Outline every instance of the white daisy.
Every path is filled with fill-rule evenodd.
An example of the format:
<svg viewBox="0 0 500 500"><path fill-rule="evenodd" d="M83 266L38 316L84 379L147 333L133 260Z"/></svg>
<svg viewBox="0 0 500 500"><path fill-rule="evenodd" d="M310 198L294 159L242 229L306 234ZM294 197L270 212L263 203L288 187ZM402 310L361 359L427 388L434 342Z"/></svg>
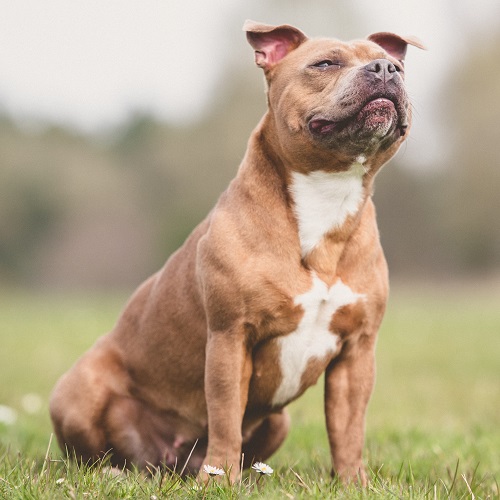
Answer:
<svg viewBox="0 0 500 500"><path fill-rule="evenodd" d="M210 465L204 465L203 469L205 473L206 473L211 476L221 476L225 474L224 470L220 468L215 467Z"/></svg>
<svg viewBox="0 0 500 500"><path fill-rule="evenodd" d="M31 414L35 414L41 411L43 405L43 401L41 397L37 394L33 393L30 393L23 396L21 400L21 404L23 408L27 413Z"/></svg>
<svg viewBox="0 0 500 500"><path fill-rule="evenodd" d="M263 475L270 475L274 472L272 468L268 465L264 463L260 462L257 462L252 465L252 469L253 469Z"/></svg>
<svg viewBox="0 0 500 500"><path fill-rule="evenodd" d="M17 420L18 415L16 411L8 406L0 405L0 424L11 425L13 425Z"/></svg>

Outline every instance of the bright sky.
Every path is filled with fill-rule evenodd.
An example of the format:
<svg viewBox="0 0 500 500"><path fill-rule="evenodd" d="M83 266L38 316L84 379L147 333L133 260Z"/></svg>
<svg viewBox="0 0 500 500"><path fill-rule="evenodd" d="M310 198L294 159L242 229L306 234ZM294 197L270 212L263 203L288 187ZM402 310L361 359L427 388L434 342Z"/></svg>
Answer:
<svg viewBox="0 0 500 500"><path fill-rule="evenodd" d="M418 35L431 49L425 53L411 47L408 54L408 85L417 107L421 106L424 114L445 71L460 52L469 35L486 30L500 12L497 0L361 0L342 0L322 2L247 0L73 0L0 0L0 107L19 119L45 119L90 130L119 123L133 110L148 110L167 120L188 121L199 117L228 61L240 54L248 57L248 65L253 64L253 58L240 29L246 17L272 23L292 23L313 36L362 37L376 30ZM342 14L342 6L351 6L351 14Z"/></svg>

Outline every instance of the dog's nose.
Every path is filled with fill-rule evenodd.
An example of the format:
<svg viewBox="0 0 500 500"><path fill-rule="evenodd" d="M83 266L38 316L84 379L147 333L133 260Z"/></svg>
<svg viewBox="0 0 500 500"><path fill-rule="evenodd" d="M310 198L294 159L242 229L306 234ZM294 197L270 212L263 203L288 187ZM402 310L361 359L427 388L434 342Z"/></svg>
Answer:
<svg viewBox="0 0 500 500"><path fill-rule="evenodd" d="M365 70L371 73L374 73L376 77L380 79L385 81L390 80L397 71L397 69L393 63L386 59L378 59L371 62L365 66Z"/></svg>

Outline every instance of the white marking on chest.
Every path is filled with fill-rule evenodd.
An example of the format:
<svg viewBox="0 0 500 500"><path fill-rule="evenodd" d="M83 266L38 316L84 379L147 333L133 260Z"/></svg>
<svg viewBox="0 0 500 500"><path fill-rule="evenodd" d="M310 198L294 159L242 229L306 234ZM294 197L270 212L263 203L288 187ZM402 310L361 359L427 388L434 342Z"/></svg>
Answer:
<svg viewBox="0 0 500 500"><path fill-rule="evenodd" d="M323 281L313 274L313 286L309 291L295 298L295 304L303 306L304 312L303 316L295 331L278 339L278 343L280 350L280 364L282 379L272 401L274 405L283 405L295 397L299 391L302 377L309 361L314 358L321 359L332 355L337 349L338 336L329 331L329 327L333 314L341 307L352 304L365 295L355 293L339 279L330 289Z"/></svg>
<svg viewBox="0 0 500 500"><path fill-rule="evenodd" d="M359 157L357 162L346 172L333 172L315 171L308 174L293 172L290 189L294 202L295 214L297 218L302 255L306 255L317 245L324 235L333 229L341 227L349 215L354 215L358 210L364 195L362 182L365 169L362 163L367 160L363 157Z"/></svg>

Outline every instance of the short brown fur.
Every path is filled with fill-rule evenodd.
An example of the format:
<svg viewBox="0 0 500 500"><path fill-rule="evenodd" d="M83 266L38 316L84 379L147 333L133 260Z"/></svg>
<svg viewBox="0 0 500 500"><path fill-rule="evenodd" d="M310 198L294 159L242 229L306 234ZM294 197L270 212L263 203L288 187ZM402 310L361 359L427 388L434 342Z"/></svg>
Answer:
<svg viewBox="0 0 500 500"><path fill-rule="evenodd" d="M58 382L51 399L51 414L59 444L83 460L92 460L111 452L112 464L144 467L148 464L183 467L196 443L186 470L194 474L205 464L228 467L232 480L237 476L243 451L246 467L254 460L266 460L280 445L288 431L289 419L283 406L272 402L283 375L279 364L280 340L296 330L305 312L295 298L311 290L313 273L329 287L341 280L364 299L341 308L331 318L329 332L339 338L336 351L308 361L294 400L326 370L325 409L334 470L346 481L358 477L365 482L362 460L365 409L373 386L375 337L382 319L388 290L386 264L380 245L371 195L374 174L393 156L404 139L410 120L410 108L400 73L385 87L394 109L380 108L381 119L391 123L390 134L373 138L371 130L379 123L365 110L363 102L372 90L373 61L382 61L389 73L402 62L389 53L392 45L402 52L410 41L385 33L374 41L343 42L327 39L311 40L291 26L275 27L249 22L244 26L267 80L269 109L251 136L246 154L236 177L211 212L161 270L146 281L132 296L113 330L97 342ZM311 252L303 256L294 201L289 188L294 173L347 172L361 154L366 158L363 193L357 212L348 216L342 226L329 230ZM346 128L329 135L315 133L318 116L327 123L344 123ZM341 58L342 66L324 71L313 64L331 57Z"/></svg>

